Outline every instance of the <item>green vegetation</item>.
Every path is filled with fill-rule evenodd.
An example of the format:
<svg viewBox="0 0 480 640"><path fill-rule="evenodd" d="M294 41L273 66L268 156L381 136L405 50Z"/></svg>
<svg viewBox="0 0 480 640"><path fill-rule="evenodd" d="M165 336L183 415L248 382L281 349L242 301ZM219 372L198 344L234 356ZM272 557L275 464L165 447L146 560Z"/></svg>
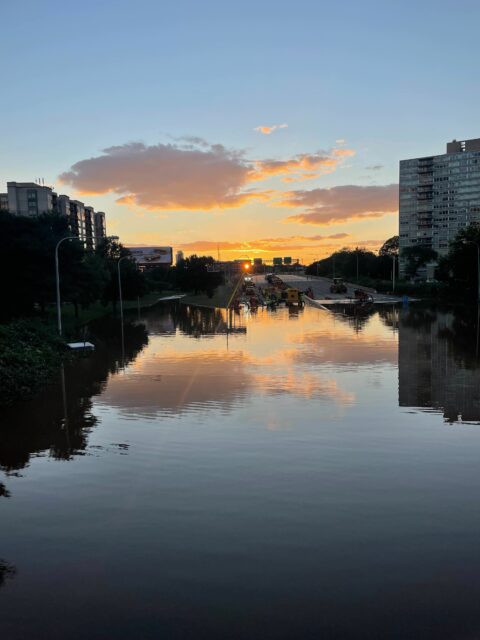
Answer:
<svg viewBox="0 0 480 640"><path fill-rule="evenodd" d="M477 300L478 292L478 266L480 243L480 227L472 225L459 231L455 239L450 245L448 255L439 258L436 252L429 247L419 245L403 249L401 258L405 259L406 280L399 280L397 270L396 277L395 293L454 302L472 302ZM392 292L392 279L393 257L397 257L399 252L398 236L394 236L385 242L378 254L362 249L343 249L322 260L313 263L306 268L306 274L332 277L334 267L336 275L366 287L370 287L382 292ZM432 282L416 281L420 269L431 262L436 262L435 278ZM398 270L398 260L394 261Z"/></svg>
<svg viewBox="0 0 480 640"><path fill-rule="evenodd" d="M37 321L22 320L6 325L0 325L0 406L10 404L16 400L30 395L35 391L49 378L59 365L66 354L66 347L63 341L49 328Z"/></svg>
<svg viewBox="0 0 480 640"><path fill-rule="evenodd" d="M360 248L352 250L344 248L328 257L313 263L306 268L306 274L311 275L317 275L327 277L342 277L348 280L357 281L357 273L359 278L367 278L371 281L391 280L394 256L398 256L398 236L394 236L386 241L380 250L378 255L370 251Z"/></svg>

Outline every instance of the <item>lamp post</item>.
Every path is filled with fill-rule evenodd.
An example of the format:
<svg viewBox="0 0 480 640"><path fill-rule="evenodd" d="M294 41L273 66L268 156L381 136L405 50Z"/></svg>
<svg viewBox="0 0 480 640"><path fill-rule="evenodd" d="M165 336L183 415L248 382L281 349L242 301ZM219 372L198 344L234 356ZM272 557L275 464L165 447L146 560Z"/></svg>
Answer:
<svg viewBox="0 0 480 640"><path fill-rule="evenodd" d="M62 325L61 310L60 287L59 264L58 250L60 246L64 241L69 240L78 240L78 236L69 236L63 238L57 242L55 249L55 259L56 281L56 296L57 316L57 320L58 332L61 337L62 334Z"/></svg>
<svg viewBox="0 0 480 640"><path fill-rule="evenodd" d="M57 320L58 332L61 337L62 334L61 302L60 289L59 261L59 256L58 254L60 245L67 240L78 240L82 242L77 236L69 236L63 238L57 242L55 249L55 261L56 283L56 296L57 316ZM118 240L118 236L110 236L106 238L102 236L96 236L95 239L103 239Z"/></svg>
<svg viewBox="0 0 480 640"><path fill-rule="evenodd" d="M480 305L480 246L477 242L469 240L462 240L462 243L466 245L467 244L472 244L476 246L477 250L477 301Z"/></svg>
<svg viewBox="0 0 480 640"><path fill-rule="evenodd" d="M124 257L120 257L117 263L118 280L119 294L120 313L122 325L122 332L123 330L123 302L122 295L121 274L120 265L123 259L124 260L130 258L130 256L122 256Z"/></svg>

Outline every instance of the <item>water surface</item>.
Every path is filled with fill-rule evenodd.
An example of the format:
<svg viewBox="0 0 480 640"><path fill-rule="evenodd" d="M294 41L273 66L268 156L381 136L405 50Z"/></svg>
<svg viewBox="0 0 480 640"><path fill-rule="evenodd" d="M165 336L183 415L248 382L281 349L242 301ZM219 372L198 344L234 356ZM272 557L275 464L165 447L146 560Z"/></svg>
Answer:
<svg viewBox="0 0 480 640"><path fill-rule="evenodd" d="M234 317L230 330L224 312L165 306L155 309L127 330L123 349L114 325L104 327L96 354L59 371L58 380L37 397L0 414L0 624L4 638L275 638L471 638L480 636L478 601L480 594L480 513L476 506L480 487L480 378L476 314L386 308L357 317L308 308L298 313L282 310Z"/></svg>

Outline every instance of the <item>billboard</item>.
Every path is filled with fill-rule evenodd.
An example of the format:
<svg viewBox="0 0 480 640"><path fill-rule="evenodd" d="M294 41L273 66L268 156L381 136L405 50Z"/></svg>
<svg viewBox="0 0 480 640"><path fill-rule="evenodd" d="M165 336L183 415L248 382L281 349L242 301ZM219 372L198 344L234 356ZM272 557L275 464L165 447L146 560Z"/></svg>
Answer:
<svg viewBox="0 0 480 640"><path fill-rule="evenodd" d="M171 266L173 262L173 252L172 247L161 247L155 246L153 247L130 247L129 250L140 268L154 268L160 266Z"/></svg>

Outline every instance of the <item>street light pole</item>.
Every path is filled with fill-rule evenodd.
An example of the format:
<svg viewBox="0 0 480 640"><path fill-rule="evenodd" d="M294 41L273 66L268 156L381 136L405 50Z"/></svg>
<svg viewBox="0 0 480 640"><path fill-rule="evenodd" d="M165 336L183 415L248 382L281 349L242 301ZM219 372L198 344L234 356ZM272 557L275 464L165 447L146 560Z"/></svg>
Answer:
<svg viewBox="0 0 480 640"><path fill-rule="evenodd" d="M68 236L70 237L65 237L58 241L55 248L55 259L56 281L56 295L57 317L57 322L58 332L61 337L62 334L62 327L61 308L60 287L59 264L59 258L58 253L59 247L64 241L78 239L77 236Z"/></svg>
<svg viewBox="0 0 480 640"><path fill-rule="evenodd" d="M127 259L131 256L124 256L119 258L117 265L118 279L119 295L120 313L122 325L122 329L123 327L123 302L122 293L121 276L120 265L122 261L123 260Z"/></svg>
<svg viewBox="0 0 480 640"><path fill-rule="evenodd" d="M395 291L395 287L396 267L396 255L394 254L392 254L393 262L392 281L392 293L396 292Z"/></svg>
<svg viewBox="0 0 480 640"><path fill-rule="evenodd" d="M480 246L477 242L469 240L462 240L463 244L472 244L476 246L477 250L477 301L480 305Z"/></svg>
<svg viewBox="0 0 480 640"><path fill-rule="evenodd" d="M64 241L69 240L79 240L80 242L84 242L77 236L69 236L63 238L57 242L55 249L55 261L56 283L56 295L57 317L57 324L58 330L60 337L62 334L61 301L60 290L59 262L59 254L58 256L59 247ZM105 237L101 236L95 236L95 239L103 239L118 240L118 236L109 236Z"/></svg>

